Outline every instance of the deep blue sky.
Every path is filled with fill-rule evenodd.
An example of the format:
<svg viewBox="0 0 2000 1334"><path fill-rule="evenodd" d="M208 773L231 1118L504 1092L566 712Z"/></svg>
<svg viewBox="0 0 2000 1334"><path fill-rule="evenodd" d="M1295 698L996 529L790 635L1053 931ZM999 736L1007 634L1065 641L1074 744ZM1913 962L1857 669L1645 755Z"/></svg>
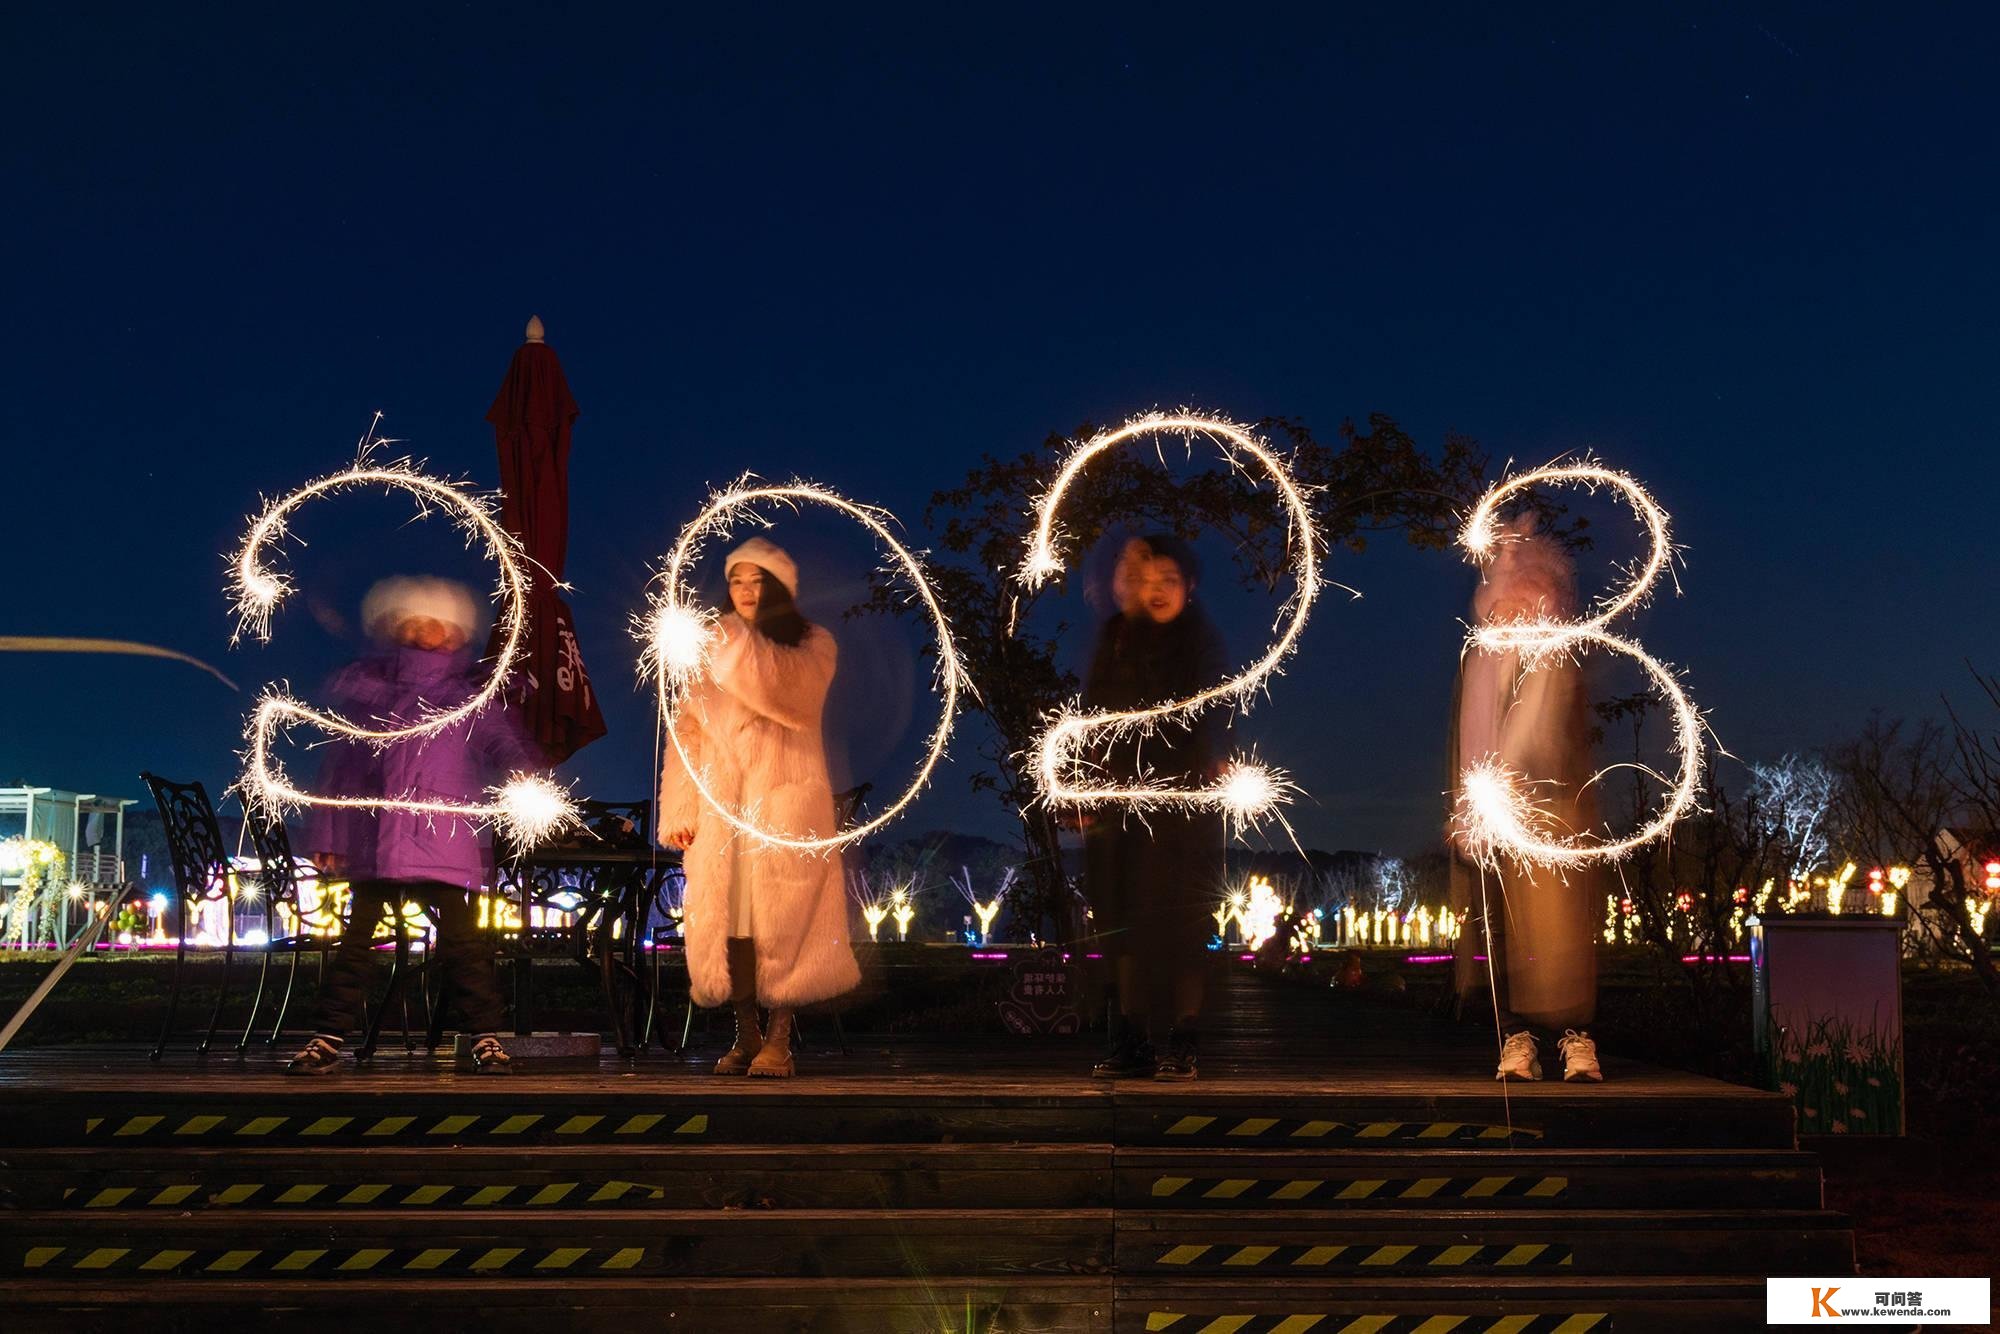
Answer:
<svg viewBox="0 0 2000 1334"><path fill-rule="evenodd" d="M342 465L372 411L442 471L496 479L486 409L529 312L545 317L579 399L570 570L586 648L617 732L577 762L584 789L610 797L645 791L652 737L622 628L654 559L712 484L745 469L812 476L920 521L923 499L989 451L1014 452L1081 421L1188 402L1244 419L1293 413L1330 436L1344 417L1387 411L1429 443L1454 427L1525 463L1587 445L1646 480L1672 512L1689 558L1683 589L1644 617L1644 641L1683 666L1726 745L1747 759L1839 738L1875 709L1927 714L1973 663L2000 668L1992 589L1999 19L1981 7L1635 6L1518 9L1302 6L1286 18L1235 5L956 12L812 6L758 16L483 6L216 8L12 4L0 16L4 277L8 587L1 632L136 637L215 659L246 684L325 671L340 647L297 608L270 650L229 652L219 562L258 496ZM1314 796L1295 818L1309 843L1408 848L1435 827L1444 718L1469 573L1448 555L1380 547L1335 569L1366 601L1325 605L1302 660L1255 721L1267 755L1295 770ZM167 663L0 656L0 778L138 795L141 766L226 784L246 699ZM951 771L908 826L1001 827ZM300 558L302 581L338 605L358 575L318 547ZM921 694L849 731L922 728ZM333 531L365 528L363 507L315 517Z"/></svg>

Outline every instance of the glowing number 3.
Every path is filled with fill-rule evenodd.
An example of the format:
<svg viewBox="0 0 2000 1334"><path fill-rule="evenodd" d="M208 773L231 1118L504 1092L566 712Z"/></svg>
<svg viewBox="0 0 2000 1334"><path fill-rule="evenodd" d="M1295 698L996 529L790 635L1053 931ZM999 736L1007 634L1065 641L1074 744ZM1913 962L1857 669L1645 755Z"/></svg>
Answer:
<svg viewBox="0 0 2000 1334"><path fill-rule="evenodd" d="M1499 506L1512 495L1537 485L1572 482L1593 490L1602 485L1621 493L1649 531L1651 552L1620 594L1601 600L1595 614L1576 621L1538 619L1479 625L1468 636L1471 647L1496 653L1519 652L1526 671L1542 660L1595 645L1629 656L1651 677L1670 706L1674 724L1673 749L1680 761L1680 771L1665 802L1649 823L1626 838L1615 840L1562 836L1547 828L1530 794L1522 790L1521 779L1489 756L1476 759L1461 773L1458 820L1472 856L1489 861L1500 852L1524 863L1576 866L1618 859L1664 834L1696 801L1701 767L1701 718L1671 670L1634 642L1609 633L1605 626L1647 596L1670 559L1667 515L1633 478L1591 463L1548 467L1503 481L1485 494L1459 537L1462 546L1482 565L1492 560L1503 537L1498 518Z"/></svg>
<svg viewBox="0 0 2000 1334"><path fill-rule="evenodd" d="M1065 567L1056 552L1061 539L1056 517L1068 487L1096 456L1142 436L1175 433L1216 442L1233 464L1243 467L1243 455L1254 460L1271 479L1289 516L1296 589L1279 616L1275 637L1264 656L1241 673L1188 698L1137 710L1081 712L1073 708L1060 712L1034 746L1033 764L1044 799L1061 805L1119 804L1140 808L1171 805L1222 810L1239 819L1253 819L1282 800L1288 784L1281 772L1240 760L1232 761L1219 780L1202 788L1170 787L1147 782L1115 787L1089 783L1083 750L1089 740L1143 734L1170 718L1188 719L1209 705L1241 700L1265 684L1295 647L1320 586L1318 534L1304 496L1286 464L1250 431L1226 420L1190 413L1144 415L1079 445L1035 507L1036 525L1018 578L1032 590Z"/></svg>
<svg viewBox="0 0 2000 1334"><path fill-rule="evenodd" d="M898 540L887 524L887 512L853 502L807 481L780 486L749 486L747 477L728 490L714 495L705 509L683 529L662 570L641 635L645 644L644 669L655 678L661 724L701 797L740 833L766 844L807 852L826 852L856 842L895 819L922 790L943 755L965 679L947 619L917 557ZM683 747L673 725L705 668L714 640L718 612L694 599L686 578L706 539L725 530L759 501L788 505L821 504L847 515L863 525L890 550L932 618L938 639L939 686L943 695L941 713L917 773L904 793L872 820L843 832L823 837L800 837L770 832L719 800Z"/></svg>
<svg viewBox="0 0 2000 1334"><path fill-rule="evenodd" d="M459 707L430 714L406 726L372 729L308 706L278 686L268 687L260 698L246 732L247 744L241 787L247 801L272 815L305 805L408 812L491 820L523 846L539 841L574 821L575 809L564 789L543 776L516 775L481 803L392 797L371 798L316 795L294 787L271 755L274 743L289 726L303 722L336 736L378 747L436 734L480 712L497 697L519 657L525 633L527 581L517 541L494 521L490 505L468 489L421 474L409 460L373 467L365 459L348 470L319 479L269 504L253 523L231 566L238 641L246 633L268 642L271 613L293 589L292 579L264 564L264 550L284 536L290 516L308 500L374 485L411 494L423 508L433 504L449 512L470 537L483 542L499 568L501 649L486 686Z"/></svg>

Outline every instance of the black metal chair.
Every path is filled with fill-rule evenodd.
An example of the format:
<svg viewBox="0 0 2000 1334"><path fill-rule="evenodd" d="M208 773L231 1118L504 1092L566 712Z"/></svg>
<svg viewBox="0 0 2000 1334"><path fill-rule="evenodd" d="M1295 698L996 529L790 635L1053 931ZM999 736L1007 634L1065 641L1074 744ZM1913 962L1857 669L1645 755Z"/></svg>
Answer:
<svg viewBox="0 0 2000 1334"><path fill-rule="evenodd" d="M582 831L566 841L525 850L499 848L496 894L516 897L525 924L501 942L514 970L516 1031L527 1031L531 1001L529 979L535 958L563 955L598 974L615 1044L622 1055L633 1056L646 1044L656 1003L641 954L650 908L679 859L652 846L650 801L611 802L588 800L580 803ZM557 909L573 919L564 928L532 925L536 907Z"/></svg>
<svg viewBox="0 0 2000 1334"><path fill-rule="evenodd" d="M345 929L345 922L336 918L333 931L316 938L307 919L302 900L302 882L308 878L294 852L284 820L246 806L245 826L260 866L259 879L266 898L267 920L275 926L280 920L280 910L289 904L296 918L296 929L289 937L269 932L251 1011L238 1044L239 1054L247 1047L262 1004L273 954L282 949L290 954L288 971L271 1030L265 1039L266 1045L276 1045L281 1037L295 990L302 955L308 947L320 953L322 978L326 953L335 947Z"/></svg>
<svg viewBox="0 0 2000 1334"><path fill-rule="evenodd" d="M158 1042L149 1055L155 1063L161 1059L173 1031L185 975L189 904L229 897L227 854L214 808L201 782L181 784L142 772L162 819L176 883L177 945L166 1016ZM231 904L230 926L226 934L223 977L205 1035L197 1048L197 1055L205 1056L213 1041L227 996L234 949L234 910Z"/></svg>

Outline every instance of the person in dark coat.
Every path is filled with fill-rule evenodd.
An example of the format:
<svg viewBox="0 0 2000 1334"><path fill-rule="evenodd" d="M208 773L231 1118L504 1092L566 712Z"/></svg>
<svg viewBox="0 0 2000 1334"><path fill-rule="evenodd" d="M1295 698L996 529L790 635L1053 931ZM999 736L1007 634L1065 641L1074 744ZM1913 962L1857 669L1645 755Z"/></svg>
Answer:
<svg viewBox="0 0 2000 1334"><path fill-rule="evenodd" d="M1220 812L1167 807L1132 814L1108 806L1090 812L1086 829L1085 888L1100 949L1112 964L1117 994L1110 1053L1093 1068L1097 1077L1195 1078L1214 906L1223 889L1225 829ZM1120 563L1120 608L1103 626L1085 681L1083 704L1094 710L1119 711L1152 706L1193 695L1227 677L1228 665L1221 637L1194 597L1199 571L1192 549L1169 536L1129 544ZM1164 721L1150 735L1121 738L1098 760L1104 781L1197 787L1218 777L1228 760L1229 712L1214 706L1191 721Z"/></svg>
<svg viewBox="0 0 2000 1334"><path fill-rule="evenodd" d="M350 884L350 919L321 991L311 1040L287 1067L291 1074L325 1074L337 1069L344 1037L363 1019L374 931L388 905L412 900L427 907L437 928L437 965L448 993L456 993L476 1065L484 1072L504 1072L508 1058L498 1036L505 1014L494 959L479 937L469 895L492 881L490 838L468 818L417 811L315 805L307 816L306 845L323 878L344 877ZM366 727L404 726L459 707L483 689L485 679L468 645L478 625L477 606L469 590L448 580L404 577L379 582L364 600L363 623L378 648L336 674L326 691L338 713ZM542 771L547 762L518 715L497 698L488 708L434 734L376 748L350 739L333 742L322 765L316 789L325 796L473 803L511 775Z"/></svg>

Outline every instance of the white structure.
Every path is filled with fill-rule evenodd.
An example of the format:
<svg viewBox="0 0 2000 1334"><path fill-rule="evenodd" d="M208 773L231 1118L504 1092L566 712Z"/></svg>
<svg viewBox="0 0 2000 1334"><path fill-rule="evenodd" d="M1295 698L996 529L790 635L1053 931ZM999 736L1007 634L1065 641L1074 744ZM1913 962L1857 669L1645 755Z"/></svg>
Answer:
<svg viewBox="0 0 2000 1334"><path fill-rule="evenodd" d="M122 852L124 811L137 801L42 787L0 787L0 840L21 837L51 843L67 857L70 881L95 886L111 886L125 882ZM18 886L20 873L0 873L0 887Z"/></svg>

